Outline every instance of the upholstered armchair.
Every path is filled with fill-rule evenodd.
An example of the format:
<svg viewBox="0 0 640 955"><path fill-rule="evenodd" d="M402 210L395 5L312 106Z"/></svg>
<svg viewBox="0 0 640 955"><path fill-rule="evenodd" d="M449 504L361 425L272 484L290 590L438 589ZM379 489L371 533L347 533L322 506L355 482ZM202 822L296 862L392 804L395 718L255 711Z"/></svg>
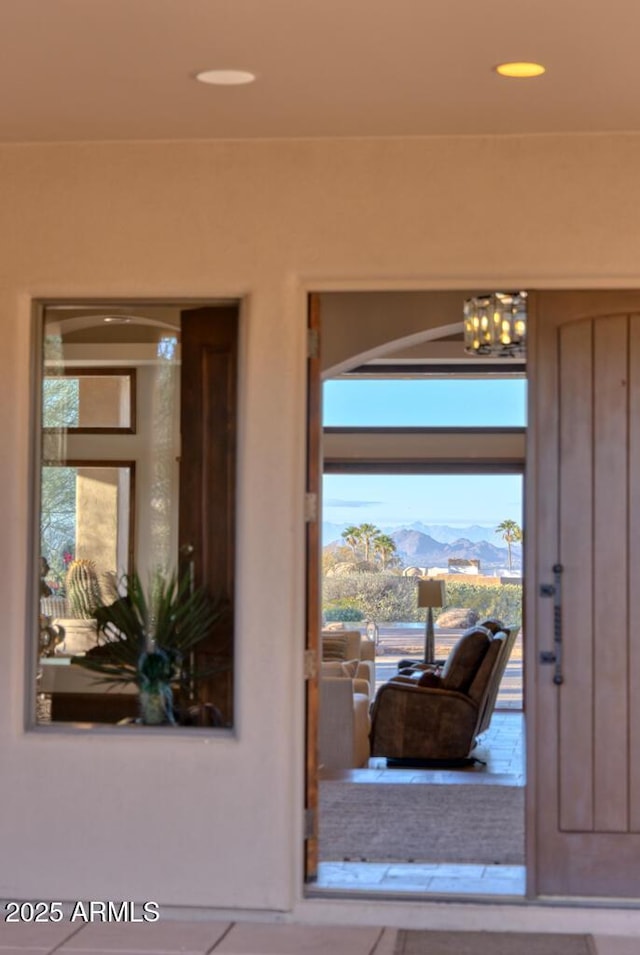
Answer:
<svg viewBox="0 0 640 955"><path fill-rule="evenodd" d="M372 701L375 693L376 676L375 671L375 643L362 635L359 630L322 630L321 635L321 657L323 662L337 662L345 663L356 660L360 662L355 676L360 679L366 679L369 684L369 690Z"/></svg>
<svg viewBox="0 0 640 955"><path fill-rule="evenodd" d="M389 760L437 761L459 761L468 758L479 733L488 727L500 680L510 654L515 634L503 629L493 634L488 627L478 626L465 632L454 647L441 671L437 669L417 670L410 674L393 678L378 690L372 709L371 756L386 756Z"/></svg>
<svg viewBox="0 0 640 955"><path fill-rule="evenodd" d="M320 769L333 770L366 766L369 758L369 732L370 728L368 683L362 680L322 674L319 684L319 710L318 753Z"/></svg>
<svg viewBox="0 0 640 955"><path fill-rule="evenodd" d="M366 766L369 758L369 734L370 726L369 707L375 693L375 644L360 635L359 631L342 629L321 632L322 661L320 670L319 693L319 762L322 769L331 770Z"/></svg>

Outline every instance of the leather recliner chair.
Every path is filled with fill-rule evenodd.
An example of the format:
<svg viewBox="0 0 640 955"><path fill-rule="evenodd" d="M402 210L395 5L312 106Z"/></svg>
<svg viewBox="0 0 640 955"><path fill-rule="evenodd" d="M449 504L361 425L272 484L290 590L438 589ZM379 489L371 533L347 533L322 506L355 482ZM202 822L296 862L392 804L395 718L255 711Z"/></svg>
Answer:
<svg viewBox="0 0 640 955"><path fill-rule="evenodd" d="M487 621L488 626L475 626L464 633L453 648L442 670L417 670L409 675L394 677L379 689L372 707L371 756L385 756L389 761L421 762L458 762L466 760L476 743L477 735L488 728L501 679L511 652L517 631L510 631L491 621Z"/></svg>

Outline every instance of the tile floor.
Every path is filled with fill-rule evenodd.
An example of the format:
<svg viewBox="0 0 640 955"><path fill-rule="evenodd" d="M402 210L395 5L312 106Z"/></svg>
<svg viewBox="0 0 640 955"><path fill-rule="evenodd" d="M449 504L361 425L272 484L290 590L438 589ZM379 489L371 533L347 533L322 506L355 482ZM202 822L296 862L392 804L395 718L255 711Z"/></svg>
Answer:
<svg viewBox="0 0 640 955"><path fill-rule="evenodd" d="M398 931L391 928L356 926L326 926L274 923L212 921L161 921L151 924L87 924L80 927L68 922L53 924L0 924L0 955L17 955L24 952L39 955L111 955L116 952L128 955L252 955L393 955ZM637 955L640 950L640 938L600 936L590 939L592 955Z"/></svg>
<svg viewBox="0 0 640 955"><path fill-rule="evenodd" d="M310 896L339 896L345 893L388 896L425 894L445 897L455 895L478 897L493 896L521 898L525 891L525 867L512 865L402 864L347 862L337 860L319 864L317 881L307 889ZM499 711L494 714L489 731L484 735L474 754L486 764L458 770L387 769L384 758L371 758L369 768L335 772L321 777L365 784L373 782L442 783L466 785L500 785L521 786L525 784L524 723L523 712Z"/></svg>
<svg viewBox="0 0 640 955"><path fill-rule="evenodd" d="M384 955L392 955L396 932L377 927L323 927L271 923L207 921L161 921L152 924L96 923L78 926L68 922L36 925L0 925L0 955L12 955L19 952L35 955L111 955L116 952L140 955L210 955L305 955Z"/></svg>

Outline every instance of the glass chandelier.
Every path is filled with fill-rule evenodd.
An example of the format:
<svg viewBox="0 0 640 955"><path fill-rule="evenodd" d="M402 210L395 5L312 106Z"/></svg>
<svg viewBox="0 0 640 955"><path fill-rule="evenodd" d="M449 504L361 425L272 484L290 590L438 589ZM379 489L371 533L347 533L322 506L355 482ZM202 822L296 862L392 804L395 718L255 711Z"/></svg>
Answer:
<svg viewBox="0 0 640 955"><path fill-rule="evenodd" d="M526 353L527 307L527 292L522 291L507 293L499 292L479 295L464 301L464 343L466 352L475 355L502 357L524 357Z"/></svg>

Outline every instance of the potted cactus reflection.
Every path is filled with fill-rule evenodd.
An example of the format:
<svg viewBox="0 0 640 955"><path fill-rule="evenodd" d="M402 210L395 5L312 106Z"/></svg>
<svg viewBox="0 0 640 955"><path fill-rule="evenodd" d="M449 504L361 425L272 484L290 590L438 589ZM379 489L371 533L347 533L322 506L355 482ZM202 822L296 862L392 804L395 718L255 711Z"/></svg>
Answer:
<svg viewBox="0 0 640 955"><path fill-rule="evenodd" d="M87 651L97 644L98 633L95 615L97 607L101 605L102 599L96 564L93 560L76 558L69 563L65 579L65 587L68 617L56 621L64 629L64 653L75 654Z"/></svg>
<svg viewBox="0 0 640 955"><path fill-rule="evenodd" d="M73 617L84 619L94 619L96 608L101 605L102 601L96 566L94 561L86 559L76 559L70 562L66 575L65 585L68 605Z"/></svg>

